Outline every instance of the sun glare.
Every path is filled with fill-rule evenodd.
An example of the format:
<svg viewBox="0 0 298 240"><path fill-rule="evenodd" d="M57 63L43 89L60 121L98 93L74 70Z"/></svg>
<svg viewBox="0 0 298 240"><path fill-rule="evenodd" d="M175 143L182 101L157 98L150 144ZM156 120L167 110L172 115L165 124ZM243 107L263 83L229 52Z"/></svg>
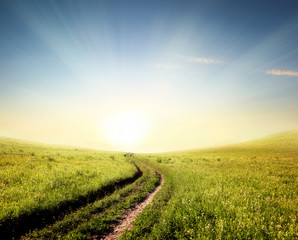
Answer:
<svg viewBox="0 0 298 240"><path fill-rule="evenodd" d="M113 145L119 147L130 147L135 146L142 142L146 137L148 133L149 122L148 117L144 114L132 111L128 112L125 112L114 114L105 118L102 125L104 134L107 140Z"/></svg>

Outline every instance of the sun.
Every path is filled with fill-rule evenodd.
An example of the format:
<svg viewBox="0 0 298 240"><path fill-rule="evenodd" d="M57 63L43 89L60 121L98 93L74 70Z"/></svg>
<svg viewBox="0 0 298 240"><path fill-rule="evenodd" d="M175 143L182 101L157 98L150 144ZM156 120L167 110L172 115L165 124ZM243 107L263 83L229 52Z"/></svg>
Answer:
<svg viewBox="0 0 298 240"><path fill-rule="evenodd" d="M123 112L117 113L112 114L104 119L102 126L103 128L103 132L107 140L113 145L119 147L130 147L135 146L141 143L145 139L148 134L149 124L149 118L144 114L139 112L133 111L127 111Z"/></svg>

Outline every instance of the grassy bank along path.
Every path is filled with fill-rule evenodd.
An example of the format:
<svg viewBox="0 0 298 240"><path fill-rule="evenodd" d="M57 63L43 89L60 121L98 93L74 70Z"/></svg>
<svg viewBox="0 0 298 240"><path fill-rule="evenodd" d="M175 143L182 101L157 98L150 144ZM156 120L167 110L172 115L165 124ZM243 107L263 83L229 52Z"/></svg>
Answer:
<svg viewBox="0 0 298 240"><path fill-rule="evenodd" d="M137 154L136 157L154 167L164 174L165 182L161 191L155 197L153 201L133 223L134 227L120 236L120 239L130 240L199 239L298 239L298 227L297 223L298 213L298 130L273 135L245 143L219 147L186 151L151 154Z"/></svg>
<svg viewBox="0 0 298 240"><path fill-rule="evenodd" d="M141 166L142 171L133 163L132 159L124 157L122 153L97 151L85 149L47 145L0 137L0 233L1 239L16 239L20 238L45 239L89 239L98 232L106 232L114 218L143 197L154 188L158 178L153 171L148 171ZM93 221L101 221L90 235L85 230L92 227Z"/></svg>
<svg viewBox="0 0 298 240"><path fill-rule="evenodd" d="M164 182L164 178L162 174L157 170L155 168L151 167L160 177L160 179L159 184L155 187L154 191L149 194L148 195L143 201L139 202L138 202L131 208L127 209L125 213L124 213L119 221L113 226L113 230L108 234L100 239L105 240L111 240L118 239L122 233L133 228L132 222L134 222L137 217L138 216L142 213L145 207L151 203L154 197L161 189ZM98 236L94 236L93 240L94 239L99 239Z"/></svg>
<svg viewBox="0 0 298 240"><path fill-rule="evenodd" d="M112 225L120 220L125 212L139 202L140 202L148 196L148 193L152 192L160 182L160 176L155 171L145 164L135 159L128 157L127 160L136 163L142 174L139 178L132 183L115 190L112 194L73 211L63 217L58 219L52 224L50 224L40 229L36 229L22 236L22 239L82 239L93 239L95 235L99 238L112 231Z"/></svg>

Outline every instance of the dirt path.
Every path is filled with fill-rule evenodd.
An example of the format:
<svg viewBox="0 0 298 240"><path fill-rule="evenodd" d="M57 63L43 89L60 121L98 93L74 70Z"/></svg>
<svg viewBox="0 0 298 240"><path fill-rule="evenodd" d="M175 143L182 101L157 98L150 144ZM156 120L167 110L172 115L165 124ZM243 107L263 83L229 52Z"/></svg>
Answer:
<svg viewBox="0 0 298 240"><path fill-rule="evenodd" d="M123 232L127 229L129 230L133 228L132 222L135 221L136 217L141 214L146 206L151 203L154 197L158 191L160 191L162 186L164 182L164 178L162 174L160 172L153 168L155 172L157 172L160 176L160 181L158 185L156 187L153 192L150 193L143 201L138 203L133 207L129 209L123 214L121 218L116 225L113 226L113 228L112 232L107 235L102 237L100 240L111 240L118 239ZM92 239L99 239L99 238L95 237Z"/></svg>

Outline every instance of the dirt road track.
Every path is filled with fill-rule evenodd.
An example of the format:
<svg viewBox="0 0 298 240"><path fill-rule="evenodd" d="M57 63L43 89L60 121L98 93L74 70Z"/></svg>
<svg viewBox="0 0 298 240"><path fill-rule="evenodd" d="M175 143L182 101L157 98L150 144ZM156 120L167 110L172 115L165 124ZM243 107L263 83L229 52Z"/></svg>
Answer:
<svg viewBox="0 0 298 240"><path fill-rule="evenodd" d="M111 240L118 239L123 232L127 229L129 230L133 228L132 222L134 222L137 216L141 214L146 206L150 204L152 201L157 192L160 191L162 186L164 182L164 178L162 174L157 170L153 168L155 172L159 174L160 176L160 181L159 183L154 190L154 191L149 194L143 201L138 203L133 207L127 210L122 216L118 223L113 226L112 232L100 238L96 236L92 239L96 240L100 239L101 240Z"/></svg>

